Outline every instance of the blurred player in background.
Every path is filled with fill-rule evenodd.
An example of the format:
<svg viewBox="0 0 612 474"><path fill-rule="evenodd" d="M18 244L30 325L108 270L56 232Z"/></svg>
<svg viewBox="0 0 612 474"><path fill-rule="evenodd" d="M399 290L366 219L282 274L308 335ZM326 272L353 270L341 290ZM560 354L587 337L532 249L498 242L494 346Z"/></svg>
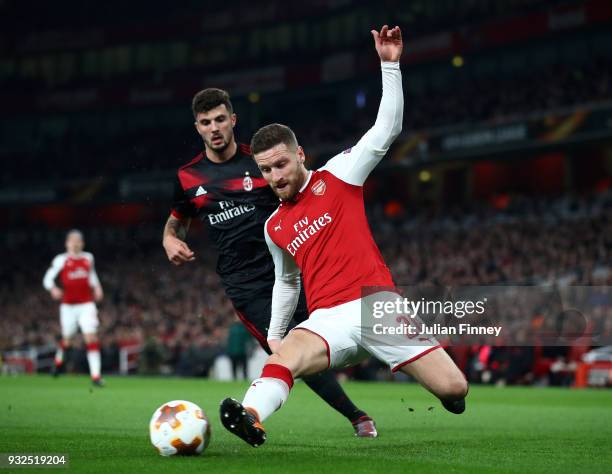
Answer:
<svg viewBox="0 0 612 474"><path fill-rule="evenodd" d="M292 131L286 126L274 124L262 128L254 136L251 143L254 159L265 178L282 202L265 224L265 237L275 264L276 280L274 286L268 343L274 353L269 357L260 377L251 384L242 403L230 398L223 400L221 407L221 421L228 430L255 447L262 444L267 437L261 422L282 406L287 399L295 378L325 370L353 365L369 354L388 364L393 372L401 371L413 377L440 399L447 410L458 414L464 412L467 387L465 377L438 343L432 338L379 335L371 325L370 302L396 301L395 285L371 234L365 213L362 186L370 173L386 153L402 127L403 109L402 79L399 64L403 43L399 26L389 29L385 24L380 32L372 31L376 50L381 61L383 92L375 124L356 145L335 156L321 170L309 171L304 167L305 156ZM301 272L311 317L297 326L285 336L287 325L300 294ZM396 324L398 313L392 313L389 320ZM364 297L364 288L378 288Z"/></svg>
<svg viewBox="0 0 612 474"><path fill-rule="evenodd" d="M231 362L234 380L240 380L247 379L247 362L250 343L252 339L251 335L246 328L241 322L235 322L229 328L226 346L226 352ZM239 376L240 372L242 372L242 376Z"/></svg>
<svg viewBox="0 0 612 474"><path fill-rule="evenodd" d="M100 302L103 298L103 291L94 266L94 258L92 254L84 251L84 239L82 233L77 230L72 230L67 233L65 245L67 251L56 256L53 260L43 279L43 286L49 292L54 300L61 301L60 308L60 318L62 338L55 356L54 374L58 375L64 368L64 364L67 358L67 353L71 347L73 337L79 328L83 334L87 349L87 357L92 383L100 387L104 385L101 375L101 363L100 348L97 332L99 324L95 302ZM58 275L62 287L56 286L56 279Z"/></svg>
<svg viewBox="0 0 612 474"><path fill-rule="evenodd" d="M173 206L163 233L163 246L170 261L176 265L194 261L195 255L185 241L192 218L200 218L207 228L211 244L218 254L217 270L227 295L231 300L239 318L267 353L271 353L266 341L270 319L272 295L275 278L274 265L264 238L264 223L278 205L278 198L266 183L252 158L249 146L236 143L234 132L237 118L227 92L219 89L210 88L195 94L192 104L196 130L204 142L204 151L178 170ZM377 434L374 423L365 412L357 408L347 396L331 371L304 378L305 383L323 399L351 422L356 436L374 438ZM307 319L308 313L303 295L291 309L297 322Z"/></svg>

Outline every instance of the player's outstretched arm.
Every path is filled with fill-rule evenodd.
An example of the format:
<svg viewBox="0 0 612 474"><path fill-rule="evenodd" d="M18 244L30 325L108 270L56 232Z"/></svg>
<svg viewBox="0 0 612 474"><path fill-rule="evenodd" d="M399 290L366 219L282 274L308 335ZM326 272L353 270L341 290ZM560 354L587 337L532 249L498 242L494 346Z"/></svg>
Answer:
<svg viewBox="0 0 612 474"><path fill-rule="evenodd" d="M323 168L349 184L362 186L367 177L386 153L392 143L401 131L404 103L401 74L399 60L402 54L403 46L401 31L399 27L389 29L386 24L379 32L372 30L375 48L381 61L382 83L382 97L374 126L362 137L356 145L331 159Z"/></svg>
<svg viewBox="0 0 612 474"><path fill-rule="evenodd" d="M301 285L300 278L300 272L293 259L272 241L267 231L267 227L264 226L265 239L274 262L275 266L275 282L273 287L271 307L271 317L267 337L269 345L272 351L275 352L281 340L285 335L289 322L293 316L298 303Z"/></svg>
<svg viewBox="0 0 612 474"><path fill-rule="evenodd" d="M180 219L172 215L170 215L164 228L162 243L167 255L169 261L178 266L184 263L195 260L195 254L184 241L191 221L190 218L186 218Z"/></svg>
<svg viewBox="0 0 612 474"><path fill-rule="evenodd" d="M90 253L90 262L91 268L89 276L89 284L93 291L94 300L97 302L101 302L104 296L103 290L95 268L94 257Z"/></svg>
<svg viewBox="0 0 612 474"><path fill-rule="evenodd" d="M60 272L63 266L65 260L62 255L58 255L58 256L54 258L51 265L46 272L43 279L43 286L46 290L50 292L51 296L54 300L61 300L63 296L63 290L55 285L55 281L56 277Z"/></svg>

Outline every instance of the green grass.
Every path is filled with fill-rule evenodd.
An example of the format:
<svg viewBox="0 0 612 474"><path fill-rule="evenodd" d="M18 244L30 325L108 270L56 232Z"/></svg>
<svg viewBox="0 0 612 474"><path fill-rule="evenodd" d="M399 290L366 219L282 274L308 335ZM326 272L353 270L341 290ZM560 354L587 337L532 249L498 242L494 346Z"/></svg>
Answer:
<svg viewBox="0 0 612 474"><path fill-rule="evenodd" d="M105 389L91 389L87 378L68 376L57 380L41 376L0 377L0 452L68 453L70 457L69 471L83 473L95 472L206 473L296 472L439 473L515 472L586 473L612 472L612 392L603 390L471 387L466 414L459 416L448 414L432 396L416 385L397 383L346 383L345 388L356 403L376 419L379 430L378 439L355 439L349 424L300 383L296 385L285 407L265 422L269 439L262 447L254 449L225 431L218 420L218 402L227 395L242 398L247 383L224 383L192 379L120 377L109 377ZM155 408L171 399L187 399L200 405L208 414L212 424L212 442L203 456L187 458L161 458L148 441L148 422Z"/></svg>

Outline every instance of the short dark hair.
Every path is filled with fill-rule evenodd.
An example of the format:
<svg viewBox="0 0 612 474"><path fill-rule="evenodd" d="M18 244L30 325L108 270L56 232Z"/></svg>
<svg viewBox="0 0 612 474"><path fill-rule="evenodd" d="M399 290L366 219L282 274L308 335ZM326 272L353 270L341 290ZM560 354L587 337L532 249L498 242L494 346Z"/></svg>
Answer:
<svg viewBox="0 0 612 474"><path fill-rule="evenodd" d="M293 131L288 126L276 123L264 126L257 131L252 138L251 143L251 153L254 155L267 150L279 144L284 144L289 148L296 149L298 145L296 137Z"/></svg>
<svg viewBox="0 0 612 474"><path fill-rule="evenodd" d="M70 230L69 230L66 235L66 238L70 237L69 236L74 234L77 235L83 239L84 239L83 233L78 229L74 228Z"/></svg>
<svg viewBox="0 0 612 474"><path fill-rule="evenodd" d="M216 88L208 88L198 92L194 97L192 101L192 111L195 119L199 113L204 113L220 105L225 105L230 114L233 113L233 107L228 92L224 90Z"/></svg>

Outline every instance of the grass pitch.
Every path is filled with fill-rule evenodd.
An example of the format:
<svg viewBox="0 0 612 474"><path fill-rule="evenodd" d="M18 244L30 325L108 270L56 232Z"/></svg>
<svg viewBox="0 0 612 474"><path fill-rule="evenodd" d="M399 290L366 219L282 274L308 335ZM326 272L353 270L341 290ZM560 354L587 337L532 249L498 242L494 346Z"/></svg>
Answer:
<svg viewBox="0 0 612 474"><path fill-rule="evenodd" d="M535 472L612 473L612 391L601 390L471 387L466 414L458 416L447 413L434 398L417 385L402 383L348 383L343 386L357 404L375 418L379 431L378 439L355 439L348 421L327 406L302 383L297 383L285 407L265 422L269 440L256 450L225 431L218 420L218 406L221 399L229 395L241 399L248 383L224 383L193 379L121 377L107 377L108 386L102 389L91 388L87 378L72 376L55 379L43 376L0 377L0 453L68 453L71 463L64 470L81 473L136 472L161 473L294 473L355 472L466 473L491 472L516 473ZM207 413L212 425L211 444L203 456L161 458L148 441L148 422L154 410L163 403L174 399L186 399L199 404ZM15 472L30 472L20 467Z"/></svg>

